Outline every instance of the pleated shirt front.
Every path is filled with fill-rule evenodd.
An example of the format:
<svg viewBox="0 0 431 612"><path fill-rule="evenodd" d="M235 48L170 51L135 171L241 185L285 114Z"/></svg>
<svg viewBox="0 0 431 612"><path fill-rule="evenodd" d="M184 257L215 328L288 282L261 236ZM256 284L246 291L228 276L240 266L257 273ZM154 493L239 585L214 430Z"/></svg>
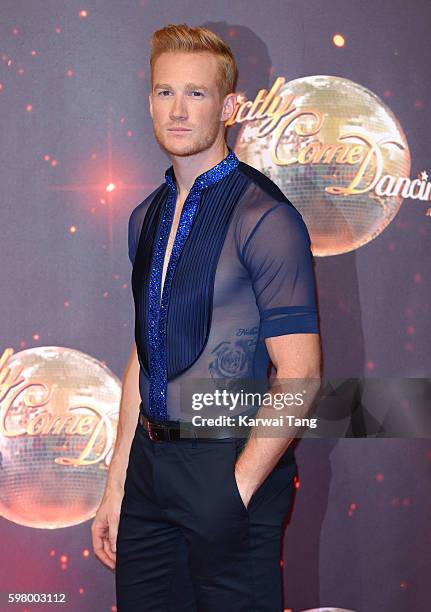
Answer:
<svg viewBox="0 0 431 612"><path fill-rule="evenodd" d="M129 258L132 264L132 287L135 306L135 337L140 365L139 387L142 401L141 410L155 421L190 421L194 411L182 401L181 390L199 381L267 379L269 360L264 338L295 333L319 333L313 265L309 234L301 214L272 181L258 170L239 160L229 147L229 153L220 163L197 177L184 203L161 292L163 261L174 213L177 192L173 166L165 171L165 181L131 212L128 227Z"/></svg>

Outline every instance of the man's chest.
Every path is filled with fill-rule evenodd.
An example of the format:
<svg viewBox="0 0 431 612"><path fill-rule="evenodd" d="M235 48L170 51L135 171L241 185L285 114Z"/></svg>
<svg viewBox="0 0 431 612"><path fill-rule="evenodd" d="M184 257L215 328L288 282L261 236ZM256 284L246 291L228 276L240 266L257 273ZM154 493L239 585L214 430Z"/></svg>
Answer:
<svg viewBox="0 0 431 612"><path fill-rule="evenodd" d="M162 295L164 283L169 262L176 236L183 207L185 201L178 198L175 205L175 209L173 218L168 238L166 249L164 255L162 272L161 291Z"/></svg>

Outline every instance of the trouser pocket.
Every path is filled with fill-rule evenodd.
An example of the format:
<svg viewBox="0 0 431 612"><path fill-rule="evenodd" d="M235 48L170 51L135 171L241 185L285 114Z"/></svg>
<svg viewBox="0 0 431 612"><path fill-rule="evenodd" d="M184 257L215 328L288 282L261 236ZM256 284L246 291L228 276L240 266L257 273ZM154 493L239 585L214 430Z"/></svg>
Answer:
<svg viewBox="0 0 431 612"><path fill-rule="evenodd" d="M252 497L246 507L240 493L238 485L235 474L235 467L236 461L245 445L248 439L241 439L237 439L233 445L233 454L231 467L230 472L231 482L231 486L238 505L243 513L248 516L249 507L254 495Z"/></svg>
<svg viewBox="0 0 431 612"><path fill-rule="evenodd" d="M287 512L291 504L293 498L294 482L294 478L297 472L295 456L292 448L289 448L282 456L278 462L260 485L256 489L253 493L247 505L245 505L241 496L235 474L235 463L246 445L247 439L240 439L235 440L231 472L231 481L236 503L244 514L249 518L251 510L254 515L262 516L266 514L276 516Z"/></svg>

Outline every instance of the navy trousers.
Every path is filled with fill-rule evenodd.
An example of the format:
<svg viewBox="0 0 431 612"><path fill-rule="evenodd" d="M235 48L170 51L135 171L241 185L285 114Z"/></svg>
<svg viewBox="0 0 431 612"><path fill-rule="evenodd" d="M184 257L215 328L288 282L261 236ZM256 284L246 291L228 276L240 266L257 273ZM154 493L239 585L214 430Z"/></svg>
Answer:
<svg viewBox="0 0 431 612"><path fill-rule="evenodd" d="M293 450L288 449L268 477L255 492L246 508L243 503L236 482L234 470L235 461L246 442L244 438L200 441L190 439L171 442L152 442L145 429L138 423L131 448L120 515L117 543L115 581L118 612L279 612L283 611L282 592L281 546L284 521L293 501L296 464Z"/></svg>

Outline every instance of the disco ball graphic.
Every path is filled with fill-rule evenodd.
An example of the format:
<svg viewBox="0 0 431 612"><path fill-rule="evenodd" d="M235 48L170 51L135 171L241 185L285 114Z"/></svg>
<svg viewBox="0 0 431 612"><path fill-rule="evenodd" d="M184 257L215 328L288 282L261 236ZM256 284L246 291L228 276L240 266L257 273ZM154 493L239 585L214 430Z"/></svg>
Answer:
<svg viewBox="0 0 431 612"><path fill-rule="evenodd" d="M277 93L288 106L286 113L270 126L270 118L265 116L244 122L239 132L235 150L240 160L257 168L273 180L301 213L310 233L313 254L319 256L337 255L357 249L378 236L397 214L403 199L401 195L378 195L373 189L379 178L390 175L396 178L410 176L410 154L407 141L401 127L393 113L373 92L350 80L334 76L316 75L297 79L283 84ZM351 188L352 193L331 193L328 188ZM272 112L276 112L275 103Z"/></svg>
<svg viewBox="0 0 431 612"><path fill-rule="evenodd" d="M107 367L91 356L70 348L50 346L33 348L11 355L5 361L6 350L1 359L0 378L4 381L0 391L0 515L18 524L32 527L50 529L76 525L94 516L102 496L115 438L121 392L121 382Z"/></svg>

